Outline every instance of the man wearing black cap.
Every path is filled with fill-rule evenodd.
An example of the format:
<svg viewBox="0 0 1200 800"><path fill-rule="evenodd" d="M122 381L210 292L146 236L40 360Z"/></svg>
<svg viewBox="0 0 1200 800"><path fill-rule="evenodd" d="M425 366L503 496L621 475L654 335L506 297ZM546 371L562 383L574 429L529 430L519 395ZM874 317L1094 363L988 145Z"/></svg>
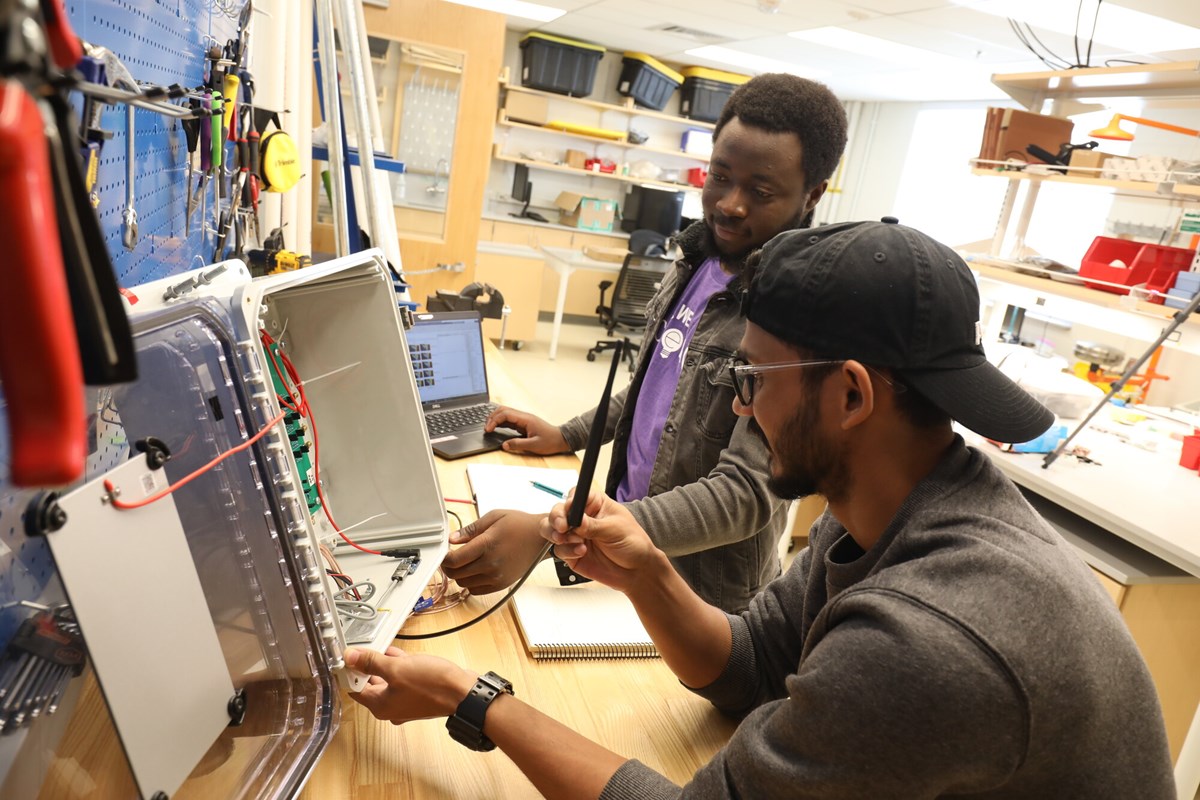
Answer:
<svg viewBox="0 0 1200 800"><path fill-rule="evenodd" d="M583 525L568 532L562 505L551 514L543 532L578 572L621 590L630 598L666 661L681 680L729 714L745 717L728 744L681 789L637 761L628 761L554 724L511 696L500 696L482 722L482 734L506 752L547 796L621 798L1111 797L1170 798L1175 796L1162 715L1148 672L1116 609L1079 557L1033 510L989 460L953 433L952 418L990 439L1025 442L1045 431L1053 416L986 361L978 334L979 298L971 272L954 252L912 229L888 223L853 223L781 234L763 249L743 305L749 322L741 345L745 363L732 367L739 414L755 416L771 449L771 488L785 498L822 492L830 507L812 529L810 547L738 617L701 602L623 507L601 494L591 496ZM399 721L414 715L384 687L411 687L413 707L431 708L428 697L462 697L477 675L445 662L413 666L414 659L355 653L346 660L382 679L358 698L378 716ZM453 702L442 701L436 713L454 714Z"/></svg>

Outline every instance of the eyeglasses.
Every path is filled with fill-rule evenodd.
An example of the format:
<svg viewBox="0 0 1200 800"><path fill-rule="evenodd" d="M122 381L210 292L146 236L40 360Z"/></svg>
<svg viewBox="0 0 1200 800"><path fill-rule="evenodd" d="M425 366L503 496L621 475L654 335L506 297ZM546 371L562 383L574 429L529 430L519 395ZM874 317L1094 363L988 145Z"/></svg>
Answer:
<svg viewBox="0 0 1200 800"><path fill-rule="evenodd" d="M839 360L821 359L751 365L739 358L735 358L735 362L729 368L735 392L741 405L749 407L753 400L755 386L758 382L758 376L763 373L788 369L845 363L844 359ZM894 383L876 369L867 365L864 365L897 393L906 391L904 384Z"/></svg>

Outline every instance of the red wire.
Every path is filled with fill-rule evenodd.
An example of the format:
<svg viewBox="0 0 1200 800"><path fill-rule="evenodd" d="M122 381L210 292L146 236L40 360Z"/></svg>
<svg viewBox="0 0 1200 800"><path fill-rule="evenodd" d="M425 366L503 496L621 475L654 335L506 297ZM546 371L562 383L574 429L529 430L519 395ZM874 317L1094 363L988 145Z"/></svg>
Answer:
<svg viewBox="0 0 1200 800"><path fill-rule="evenodd" d="M286 354L279 352L285 368L300 396L298 402L270 347L275 341L265 330L261 330L260 335L274 369L287 391L290 404L279 397L280 405L308 419L313 441L313 456L314 480L321 506L330 524L346 543L363 552L382 556L381 552L364 547L351 540L334 521L323 493L319 476L319 442L315 419L297 372ZM105 480L104 485L114 507L121 510L130 510L148 505L177 490L230 456L245 450L258 441L287 416L286 410L271 420L265 427L247 441L227 451L174 484L142 500L127 502L116 499L114 486L110 480Z"/></svg>
<svg viewBox="0 0 1200 800"><path fill-rule="evenodd" d="M314 479L321 507L330 524L343 540L348 544L358 550L372 555L383 555L380 551L370 549L355 542L346 535L333 519L321 486L319 460L319 439L315 417L307 399L303 384L289 358L285 353L280 352L280 357L300 396L299 407L299 413L308 420L313 442L313 463ZM291 391L289 386L289 396Z"/></svg>
<svg viewBox="0 0 1200 800"><path fill-rule="evenodd" d="M136 509L151 504L182 487L230 456L247 449L268 433L273 427L284 419L286 412L282 412L271 420L256 434L245 442L225 452L179 481L148 497L137 501L127 502L117 499L114 487L111 480L104 480L104 486L109 495L113 507L122 510Z"/></svg>
<svg viewBox="0 0 1200 800"><path fill-rule="evenodd" d="M448 498L444 497L443 500L448 503L455 503L473 505L475 504L475 501L470 499Z"/></svg>

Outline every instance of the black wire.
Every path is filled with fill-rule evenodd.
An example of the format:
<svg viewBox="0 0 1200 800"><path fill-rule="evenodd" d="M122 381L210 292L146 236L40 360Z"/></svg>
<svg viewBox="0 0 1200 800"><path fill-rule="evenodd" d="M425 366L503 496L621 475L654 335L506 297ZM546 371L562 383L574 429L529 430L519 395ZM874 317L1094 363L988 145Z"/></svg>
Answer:
<svg viewBox="0 0 1200 800"><path fill-rule="evenodd" d="M498 602L473 619L444 630L421 634L397 634L395 638L402 640L420 640L434 638L460 631L482 620L504 605L524 583L550 550L552 543L547 541L529 567L522 576Z"/></svg>
<svg viewBox="0 0 1200 800"><path fill-rule="evenodd" d="M1093 22L1086 53L1086 66L1091 67L1090 62L1092 50L1092 46L1094 42L1094 38L1101 6L1103 0L1097 0L1095 11L1094 10Z"/></svg>
<svg viewBox="0 0 1200 800"><path fill-rule="evenodd" d="M1064 59L1056 54L1047 46L1040 39L1034 31L1032 27L1029 23L1025 23L1025 27L1029 35L1050 55L1055 59L1063 64L1063 68L1071 68L1071 65Z"/></svg>
<svg viewBox="0 0 1200 800"><path fill-rule="evenodd" d="M446 509L446 513L451 516L456 520L458 527L461 530L463 526L462 518L455 512L449 509Z"/></svg>
<svg viewBox="0 0 1200 800"><path fill-rule="evenodd" d="M1109 66L1115 63L1118 63L1134 65L1144 65L1149 62L1145 62L1123 59L1105 59L1105 66Z"/></svg>
<svg viewBox="0 0 1200 800"><path fill-rule="evenodd" d="M1079 24L1084 0L1079 0L1077 6L1077 10L1073 36L1073 41L1075 56L1075 67L1081 66L1081 59L1079 45Z"/></svg>
<svg viewBox="0 0 1200 800"><path fill-rule="evenodd" d="M1061 68L1060 66L1052 63L1037 50L1021 30L1017 23L1014 19L1009 18L1007 21L1020 42L1036 57L1045 65L1052 70L1056 70Z"/></svg>

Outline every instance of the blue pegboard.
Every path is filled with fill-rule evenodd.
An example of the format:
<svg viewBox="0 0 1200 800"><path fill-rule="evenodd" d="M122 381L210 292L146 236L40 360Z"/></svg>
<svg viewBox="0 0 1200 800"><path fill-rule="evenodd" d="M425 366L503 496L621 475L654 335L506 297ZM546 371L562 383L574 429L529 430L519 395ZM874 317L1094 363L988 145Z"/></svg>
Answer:
<svg viewBox="0 0 1200 800"><path fill-rule="evenodd" d="M125 203L126 112L124 106L107 106L101 117L101 126L115 135L104 144L97 183L99 221L121 286L129 286L175 274L211 260L213 238L202 244L198 215L193 219L191 236L184 238L186 150L178 121L139 108L135 113L136 179L139 240L134 251L126 251L121 241L121 213ZM222 44L236 33L236 20L215 0L67 0L67 14L77 35L91 44L106 47L120 58L137 80L160 84L201 85L205 68L204 51L212 41ZM10 455L5 404L0 404L0 607L19 599L52 604L65 598L46 545L41 540L24 536L23 511L36 492L14 488L9 481ZM85 480L110 470L128 455L123 433L108 404L108 389L87 390L92 452L87 461ZM0 612L0 651L25 615L18 608ZM0 777L7 766L0 763Z"/></svg>

